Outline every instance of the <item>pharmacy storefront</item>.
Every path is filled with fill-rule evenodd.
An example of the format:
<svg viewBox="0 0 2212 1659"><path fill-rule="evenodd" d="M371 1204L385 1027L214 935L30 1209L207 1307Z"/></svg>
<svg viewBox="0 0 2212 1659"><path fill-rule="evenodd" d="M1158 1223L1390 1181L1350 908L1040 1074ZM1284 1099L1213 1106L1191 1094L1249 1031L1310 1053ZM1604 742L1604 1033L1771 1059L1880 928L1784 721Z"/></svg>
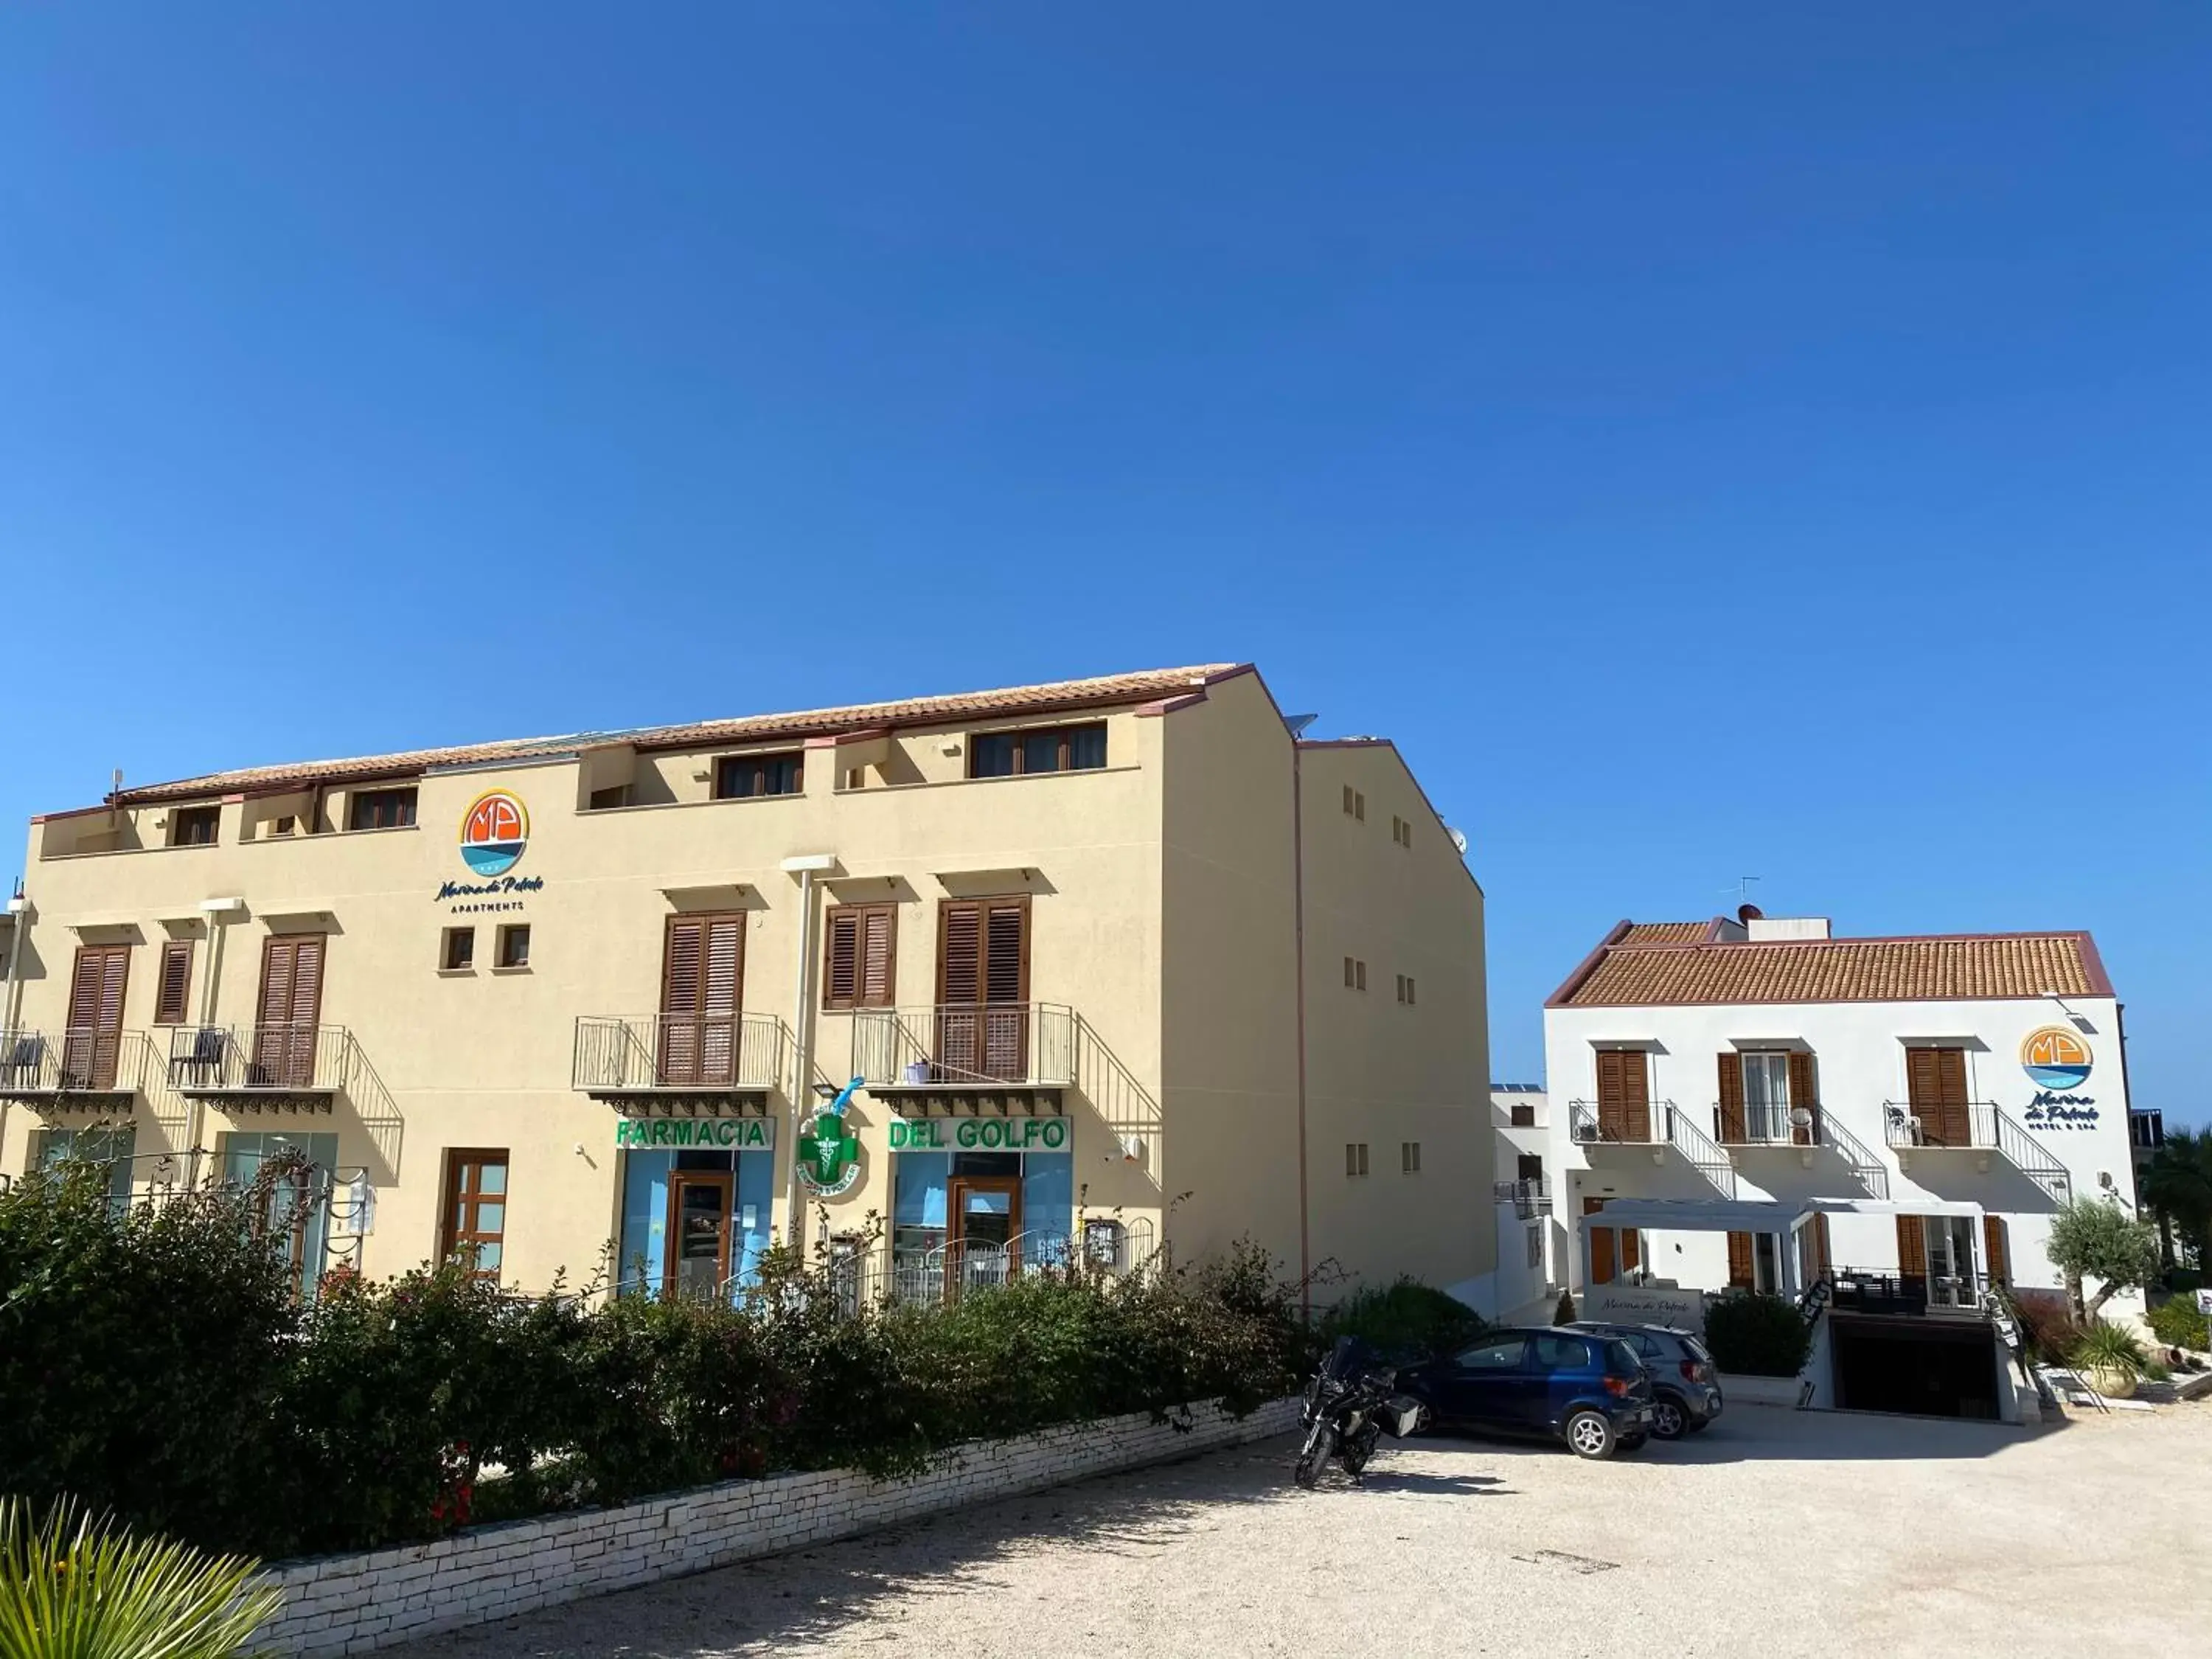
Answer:
<svg viewBox="0 0 2212 1659"><path fill-rule="evenodd" d="M623 1291L702 1297L733 1295L752 1273L769 1243L775 1188L775 1121L764 1117L622 1118L616 1124L615 1142L621 1164L623 1207L618 1282Z"/></svg>
<svg viewBox="0 0 2212 1659"><path fill-rule="evenodd" d="M892 1120L888 1133L894 1174L890 1258L894 1294L902 1300L929 1300L941 1293L1002 1282L1024 1267L1066 1262L1074 1220L1073 1127L1066 1117L902 1117Z"/></svg>

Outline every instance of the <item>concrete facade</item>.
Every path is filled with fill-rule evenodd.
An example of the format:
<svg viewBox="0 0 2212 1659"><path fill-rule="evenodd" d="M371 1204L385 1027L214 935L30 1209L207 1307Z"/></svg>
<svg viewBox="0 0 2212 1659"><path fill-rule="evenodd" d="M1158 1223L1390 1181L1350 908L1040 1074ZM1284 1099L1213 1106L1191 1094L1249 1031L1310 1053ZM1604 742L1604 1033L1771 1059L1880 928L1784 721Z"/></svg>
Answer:
<svg viewBox="0 0 2212 1659"><path fill-rule="evenodd" d="M1409 1273L1443 1284L1490 1271L1494 1237L1462 1195L1490 1182L1481 891L1393 746L1297 741L1255 671L1231 665L798 715L255 771L121 792L106 805L34 820L0 1024L0 1174L73 1143L126 1153L131 1188L250 1171L271 1150L307 1147L333 1195L308 1247L384 1274L431 1259L454 1231L456 1167L474 1153L506 1159L483 1210L501 1279L527 1290L672 1269L678 1175L728 1172L729 1204L714 1218L728 1273L821 1209L835 1237L866 1238L873 1217L944 1246L948 1168L1018 1168L1021 1252L1065 1248L1091 1223L1123 1261L1170 1243L1186 1258L1249 1235L1295 1270L1333 1258L1359 1280ZM1007 1057L965 1071L948 1060L945 952L960 906L1026 907ZM693 1088L670 1084L671 918L734 918L735 981L704 1038L725 1067ZM289 1081L265 1063L272 967L298 939L320 940L314 1063ZM838 907L883 907L891 918L874 1006L831 1006L828 917ZM823 1097L858 1077L842 1121L857 1144L857 1175L823 1190L793 1167ZM1009 735L1060 746L1060 769L977 776L979 754ZM120 952L95 1079L82 1073L102 951ZM727 769L783 763L795 788L730 795ZM395 791L409 799L405 824L355 829ZM526 962L506 964L504 928L528 927ZM919 1121L938 1162L893 1145ZM465 966L448 954L457 928L475 930ZM895 1273L888 1235L862 1266ZM1353 1144L1371 1147L1365 1176L1345 1173ZM1367 963L1364 990L1344 983L1352 957Z"/></svg>

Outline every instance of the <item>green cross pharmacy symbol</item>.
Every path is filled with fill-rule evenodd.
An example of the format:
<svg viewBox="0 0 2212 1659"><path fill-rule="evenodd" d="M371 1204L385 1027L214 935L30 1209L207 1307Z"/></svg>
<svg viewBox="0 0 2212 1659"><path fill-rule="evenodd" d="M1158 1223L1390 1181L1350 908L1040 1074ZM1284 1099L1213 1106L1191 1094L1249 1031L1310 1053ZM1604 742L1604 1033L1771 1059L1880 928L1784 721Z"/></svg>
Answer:
<svg viewBox="0 0 2212 1659"><path fill-rule="evenodd" d="M859 1176L859 1141L847 1123L843 1109L855 1087L863 1080L856 1077L834 1101L814 1116L798 1140L800 1177L816 1194L831 1197L848 1189Z"/></svg>

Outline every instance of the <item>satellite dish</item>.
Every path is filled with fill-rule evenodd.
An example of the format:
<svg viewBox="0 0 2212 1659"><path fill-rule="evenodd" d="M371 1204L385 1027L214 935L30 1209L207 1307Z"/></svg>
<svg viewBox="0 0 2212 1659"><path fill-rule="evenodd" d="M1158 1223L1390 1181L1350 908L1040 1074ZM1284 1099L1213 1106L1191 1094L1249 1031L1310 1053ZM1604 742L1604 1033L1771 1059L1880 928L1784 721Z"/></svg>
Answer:
<svg viewBox="0 0 2212 1659"><path fill-rule="evenodd" d="M1446 826L1449 836L1459 854L1464 857L1468 850L1468 840L1464 832L1455 828Z"/></svg>

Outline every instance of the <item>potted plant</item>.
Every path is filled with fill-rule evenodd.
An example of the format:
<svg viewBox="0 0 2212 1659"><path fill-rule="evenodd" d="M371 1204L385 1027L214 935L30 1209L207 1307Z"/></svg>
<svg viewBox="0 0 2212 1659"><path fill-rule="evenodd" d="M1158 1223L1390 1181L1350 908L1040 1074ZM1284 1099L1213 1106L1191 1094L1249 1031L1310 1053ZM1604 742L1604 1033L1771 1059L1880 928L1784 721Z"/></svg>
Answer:
<svg viewBox="0 0 2212 1659"><path fill-rule="evenodd" d="M2148 1358L2140 1342L2124 1328L2100 1319L2081 1333L2070 1356L2075 1367L2087 1373L2087 1379L2099 1394L2115 1400L2132 1398L2146 1370Z"/></svg>

